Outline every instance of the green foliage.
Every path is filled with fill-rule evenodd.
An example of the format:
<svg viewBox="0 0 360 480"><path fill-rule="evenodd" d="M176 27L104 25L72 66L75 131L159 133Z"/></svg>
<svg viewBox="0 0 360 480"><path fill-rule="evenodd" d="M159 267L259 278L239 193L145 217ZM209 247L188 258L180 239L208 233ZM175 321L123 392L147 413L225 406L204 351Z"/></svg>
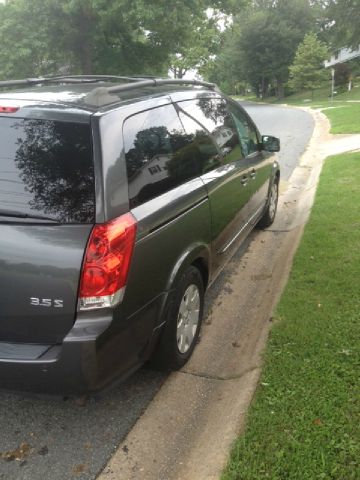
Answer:
<svg viewBox="0 0 360 480"><path fill-rule="evenodd" d="M288 68L292 61L298 45L308 31L315 27L315 20L309 0L294 0L290 2L283 0L272 1L268 0L259 0L254 2L250 9L235 17L233 26L226 32L222 50L217 59L216 64L218 72L214 74L215 67L209 71L209 78L218 77L218 83L225 82L234 86L240 81L247 81L258 95L262 97L267 96L271 88L275 88L278 96L283 96L283 88L288 78Z"/></svg>
<svg viewBox="0 0 360 480"><path fill-rule="evenodd" d="M331 24L331 29L333 36L334 43L339 47L349 46L348 47L358 48L360 44L360 4L359 0L330 0L325 3L328 5L327 11L328 19Z"/></svg>
<svg viewBox="0 0 360 480"><path fill-rule="evenodd" d="M297 50L293 64L290 68L290 77L289 86L295 90L307 89L313 90L321 86L324 81L329 76L329 72L325 70L323 63L328 54L327 47L318 40L315 34L306 34L303 41L299 46Z"/></svg>
<svg viewBox="0 0 360 480"><path fill-rule="evenodd" d="M105 69L110 63L113 71L118 71L119 65L136 66L140 55L148 52L145 34L137 18L137 12L128 0L41 0L10 0L0 10L0 38L1 48L0 55L1 75L5 78L70 70L76 73L91 73Z"/></svg>
<svg viewBox="0 0 360 480"><path fill-rule="evenodd" d="M347 133L356 134L360 134L360 103L355 103L351 104L345 104L341 105L335 104L335 108L330 109L323 111L329 119L331 123L331 133L336 134L343 134Z"/></svg>
<svg viewBox="0 0 360 480"><path fill-rule="evenodd" d="M242 52L239 48L238 44L239 32L236 23L225 31L222 38L220 50L216 58L206 64L206 66L201 71L205 78L219 85L222 90L230 94L236 92L236 86L242 79L246 79L246 74L243 67Z"/></svg>
<svg viewBox="0 0 360 480"><path fill-rule="evenodd" d="M48 18L43 9L39 8L39 1L29 2L25 0L9 1L6 5L0 5L0 61L1 77L6 78L28 76L49 72L51 73L57 69L58 55L53 54L49 49L47 44L48 39L46 25Z"/></svg>
<svg viewBox="0 0 360 480"><path fill-rule="evenodd" d="M199 69L205 66L209 60L209 57L215 53L219 45L220 33L216 21L216 17L208 19L204 11L204 15L200 17L189 17L188 22L188 29L186 39L181 39L176 47L176 52L170 55L170 69L176 78L182 78L187 71L195 68Z"/></svg>
<svg viewBox="0 0 360 480"><path fill-rule="evenodd" d="M213 21L209 20L205 12L210 7L214 9L214 13L227 12L237 3L231 0L176 0L171 2L165 0L33 0L9 0L4 4L0 4L0 78L10 78L68 72L77 73L166 74L172 58L174 64L184 62L180 67L185 69L197 65L202 65L206 62L216 45L218 32Z"/></svg>

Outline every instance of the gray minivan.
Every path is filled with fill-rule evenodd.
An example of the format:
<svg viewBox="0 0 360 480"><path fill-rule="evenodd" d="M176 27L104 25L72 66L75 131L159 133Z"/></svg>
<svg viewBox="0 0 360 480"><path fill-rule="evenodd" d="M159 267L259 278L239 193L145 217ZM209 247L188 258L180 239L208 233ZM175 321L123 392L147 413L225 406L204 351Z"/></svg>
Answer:
<svg viewBox="0 0 360 480"><path fill-rule="evenodd" d="M243 108L219 92L215 85L200 81L128 77L88 76L68 76L0 82L0 88L7 88L0 96L0 349L0 388L50 392L82 392L99 390L117 378L124 378L150 358L163 368L180 368L189 358L195 346L201 325L205 290L255 225L266 227L272 223L276 212L280 171L274 152L279 151L279 141L276 137L262 136Z"/></svg>

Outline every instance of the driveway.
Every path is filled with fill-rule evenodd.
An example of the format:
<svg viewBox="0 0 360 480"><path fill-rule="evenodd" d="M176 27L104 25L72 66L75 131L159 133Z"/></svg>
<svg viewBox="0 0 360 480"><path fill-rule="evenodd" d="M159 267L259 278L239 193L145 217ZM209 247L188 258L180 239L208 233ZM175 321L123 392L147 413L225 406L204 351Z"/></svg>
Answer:
<svg viewBox="0 0 360 480"><path fill-rule="evenodd" d="M212 286L207 297L207 302L204 334L193 359L182 372L170 376L144 369L133 376L128 382L89 400L82 399L38 397L0 393L0 461L0 478L8 480L25 480L40 479L65 480L75 478L94 479L104 467L116 448L125 438L141 415L153 409L168 410L170 405L161 402L161 393L173 395L179 378L186 378L190 394L197 380L201 378L202 385L196 386L197 398L186 398L187 391L179 391L179 397L185 395L182 411L169 411L168 428L176 421L181 421L182 430L170 432L176 449L186 448L186 433L196 421L201 427L203 420L199 405L206 396L219 402L219 419L222 409L218 389L214 389L211 383L239 378L246 374L257 376L257 366L233 365L235 357L232 352L238 350L249 356L251 348L258 349L262 326L261 322L252 322L256 317L256 309L269 308L268 303L261 308L257 302L253 305L247 295L254 295L258 284L271 277L272 271L266 268L266 263L271 261L276 233L272 234L272 240L262 248L262 239L256 231L249 238L250 249L243 248ZM283 178L287 180L295 167L310 138L314 124L310 114L291 108L244 104L259 126L261 133L280 136L282 144L281 161ZM171 478L172 458L154 458L155 472L164 472L153 476L138 476L133 478ZM154 442L165 443L170 439L161 431L167 425L157 425L157 431L149 431L146 445L138 445L139 449L154 447ZM123 455L131 454L132 445L122 444ZM151 400L163 385L155 404ZM236 326L229 323L236 313ZM241 306L246 315L237 315ZM231 389L234 384L230 382L226 388ZM259 328L259 335L253 334ZM260 260L257 252L262 252ZM265 267L258 264L263 261Z"/></svg>

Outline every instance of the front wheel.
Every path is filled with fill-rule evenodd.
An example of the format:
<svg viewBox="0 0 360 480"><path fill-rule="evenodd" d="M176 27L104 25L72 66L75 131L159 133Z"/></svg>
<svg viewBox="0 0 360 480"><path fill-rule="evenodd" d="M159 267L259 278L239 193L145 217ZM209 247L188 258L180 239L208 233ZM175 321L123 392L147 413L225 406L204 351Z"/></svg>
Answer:
<svg viewBox="0 0 360 480"><path fill-rule="evenodd" d="M268 203L263 215L259 221L257 225L260 228L265 228L270 226L274 221L277 209L279 191L278 190L278 181L275 180L271 188Z"/></svg>
<svg viewBox="0 0 360 480"><path fill-rule="evenodd" d="M204 288L201 274L197 268L191 266L182 277L175 292L172 304L170 306L166 322L153 358L153 364L162 369L179 369L188 361L195 347L199 334L203 316L204 294Z"/></svg>

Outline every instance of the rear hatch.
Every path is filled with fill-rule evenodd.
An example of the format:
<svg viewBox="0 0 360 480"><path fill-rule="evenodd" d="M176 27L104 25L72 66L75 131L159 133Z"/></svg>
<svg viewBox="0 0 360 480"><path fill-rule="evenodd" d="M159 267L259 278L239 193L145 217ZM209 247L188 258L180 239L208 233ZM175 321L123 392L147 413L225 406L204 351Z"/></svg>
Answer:
<svg viewBox="0 0 360 480"><path fill-rule="evenodd" d="M94 171L90 128L89 124L27 118L16 118L11 115L2 115L0 119L0 336L0 342L59 343L73 325L76 313L79 279L84 251L95 217Z"/></svg>

